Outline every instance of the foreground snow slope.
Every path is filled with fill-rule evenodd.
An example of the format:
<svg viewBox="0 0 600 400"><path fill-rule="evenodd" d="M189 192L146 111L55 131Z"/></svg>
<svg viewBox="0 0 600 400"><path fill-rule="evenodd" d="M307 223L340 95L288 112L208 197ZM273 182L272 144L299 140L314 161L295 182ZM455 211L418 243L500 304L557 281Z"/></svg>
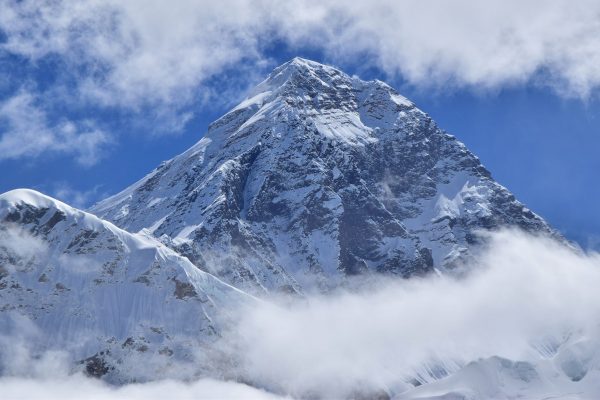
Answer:
<svg viewBox="0 0 600 400"><path fill-rule="evenodd" d="M187 260L152 238L128 233L101 219L32 190L16 190L0 195L0 335L11 338L11 345L18 346L14 341L20 337L22 345L33 357L53 349L67 352L69 357L92 375L106 375L115 380L146 379L168 376L168 366L191 362L202 356L206 348L217 336L231 308L248 301L253 301L251 297L197 268ZM176 376L185 377L180 370ZM11 350L3 347L4 353Z"/></svg>
<svg viewBox="0 0 600 400"><path fill-rule="evenodd" d="M90 211L132 232L145 229L204 269L239 287L259 293L275 290L298 292L336 287L350 276L372 271L408 276L452 268L469 253L469 249L477 240L475 233L478 229L493 229L507 225L530 231L552 232L547 224L517 201L509 191L495 182L476 157L452 136L439 129L430 117L383 82L359 80L331 67L298 57L274 70L266 80L257 86L248 98L212 124L203 138L186 152L162 164L147 176L122 192L94 206Z"/></svg>
<svg viewBox="0 0 600 400"><path fill-rule="evenodd" d="M549 359L536 362L520 361L514 361L498 357L491 357L472 362L457 372L445 378L418 387L393 397L394 400L465 400L494 399L498 400L511 399L552 399L575 400L590 400L597 399L600 392L600 371L596 368L579 376L571 377L563 371L559 362ZM570 358L568 361L579 369L586 363L579 358ZM561 352L557 357L560 361ZM562 351L566 353L569 349Z"/></svg>

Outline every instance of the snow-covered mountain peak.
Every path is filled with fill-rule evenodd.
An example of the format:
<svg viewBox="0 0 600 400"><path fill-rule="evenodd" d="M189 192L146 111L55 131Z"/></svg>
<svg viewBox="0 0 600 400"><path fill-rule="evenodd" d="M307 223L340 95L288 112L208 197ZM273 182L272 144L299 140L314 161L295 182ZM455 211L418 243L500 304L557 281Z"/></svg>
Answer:
<svg viewBox="0 0 600 400"><path fill-rule="evenodd" d="M237 142L247 150L257 146L288 146L294 139L287 137L291 134L298 134L300 130L287 128L303 125L319 136L314 139L327 141L336 146L362 146L383 139L387 136L397 136L405 127L431 122L430 118L387 84L377 80L367 81L352 77L336 68L300 58L296 58L277 68L251 92L247 99L210 125L206 136L195 148L202 147L208 139L216 146ZM274 125L266 132L256 129L255 125L261 125L266 121L280 121L280 125Z"/></svg>
<svg viewBox="0 0 600 400"><path fill-rule="evenodd" d="M80 210L47 195L31 189L16 189L0 194L0 221L7 223L15 223L29 225L35 227L36 233L42 232L46 234L51 233L56 236L61 236L54 229L63 225L77 226L77 229L93 232L104 232L117 238L130 248L164 247L161 243L152 238L141 235L133 235L119 228L112 223L101 219L93 214Z"/></svg>
<svg viewBox="0 0 600 400"><path fill-rule="evenodd" d="M299 83L301 78L308 79L319 79L319 81L313 81L313 83L319 82L321 84L327 86L333 82L336 77L347 76L340 71L332 67L313 61L296 57L291 60L274 69L267 79L257 86L257 91L265 88L274 89L283 86L287 83Z"/></svg>
<svg viewBox="0 0 600 400"><path fill-rule="evenodd" d="M16 189L0 194L0 208L4 209L7 208L14 207L19 204L26 204L38 208L53 208L66 211L73 208L64 203L32 189Z"/></svg>
<svg viewBox="0 0 600 400"><path fill-rule="evenodd" d="M267 79L260 83L250 94L248 98L233 110L238 110L250 105L259 104L263 105L278 98L298 110L307 110L331 111L335 109L358 112L368 102L373 100L373 96L377 97L377 101L385 101L394 103L405 108L414 108L413 104L395 91L392 87L379 80L364 81L356 77L352 77L336 68L316 62L297 57L274 69Z"/></svg>
<svg viewBox="0 0 600 400"><path fill-rule="evenodd" d="M16 189L0 194L0 220L14 221L27 221L33 223L38 223L43 220L45 224L49 224L48 229L53 228L55 224L68 219L73 221L88 229L106 229L117 232L121 230L108 221L103 221L94 215L72 207L56 199L34 190L30 189Z"/></svg>
<svg viewBox="0 0 600 400"><path fill-rule="evenodd" d="M35 352L56 348L67 350L75 363L92 375L99 376L108 374L110 379L145 379L186 358L216 339L231 310L227 308L253 301L252 297L194 266L190 261L151 237L129 233L96 216L69 206L57 200L32 190L19 189L0 195L0 336L21 333L10 332L13 318L31 320L40 330L40 335L34 338L31 351ZM128 362L143 363L150 359L154 362L147 370L133 368Z"/></svg>
<svg viewBox="0 0 600 400"><path fill-rule="evenodd" d="M296 57L275 70L244 101L210 125L206 135L189 150L160 166L131 187L93 207L92 211L126 229L134 231L145 229L204 269L239 287L258 293L271 290L300 291L307 288L329 288L342 284L348 276L370 272L380 272L408 276L438 269L447 270L468 254L470 246L477 242L476 231L510 225L533 231L552 232L546 223L522 205L503 187L497 184L475 156L460 142L440 129L432 119L382 81L364 81L331 67Z"/></svg>
<svg viewBox="0 0 600 400"><path fill-rule="evenodd" d="M342 310L335 295L334 302L301 302L299 325L287 323L272 306L253 308L264 302L247 293L268 297L277 292L301 296L349 288L379 280L459 272L476 253L477 245L489 238L478 232L510 227L553 236L553 230L492 178L476 156L417 107L381 80L364 81L332 67L297 57L274 70L249 97L209 126L201 140L182 154L164 162L141 180L85 212L28 188L0 194L0 353L9 336L31 343L32 358L38 362L47 350L67 351L72 368L117 383L174 377L183 380L214 374L220 378L237 379L284 394L286 386L261 374L270 350L286 352L303 336L279 334L309 327L314 318L304 318L304 309L317 316L317 324L330 319L318 309ZM477 398L512 394L512 388L533 385L546 391L545 376L592 382L598 376L588 367L597 361L582 354L594 354L576 337L558 352L559 342L544 339L539 350L553 363L533 364L491 356L467 365L469 358L437 357L424 341L425 361L405 370L388 390L395 393L417 386L414 396ZM433 317L405 299L402 288L389 292L387 285L371 304L371 293L342 297L343 304L351 304L358 323L369 316L363 311L383 303L386 316L393 307L399 317L424 314L423 318L401 320L403 326ZM449 281L434 281L430 289L408 288L419 304L430 294L457 304L473 300L469 294L497 285L465 283L466 293ZM277 346L262 347L257 339L270 329L277 331ZM318 326L306 336L320 348L331 348L317 337L326 332ZM346 397L385 397L386 391L372 391L368 384L366 392L354 392ZM461 393L462 381L495 389ZM401 339L393 327L384 347ZM300 396L320 396L319 391L291 392ZM34 328L21 333L19 321L26 321ZM354 335L361 339L371 334L365 330ZM356 299L368 301L355 311ZM387 301L400 293L401 303Z"/></svg>

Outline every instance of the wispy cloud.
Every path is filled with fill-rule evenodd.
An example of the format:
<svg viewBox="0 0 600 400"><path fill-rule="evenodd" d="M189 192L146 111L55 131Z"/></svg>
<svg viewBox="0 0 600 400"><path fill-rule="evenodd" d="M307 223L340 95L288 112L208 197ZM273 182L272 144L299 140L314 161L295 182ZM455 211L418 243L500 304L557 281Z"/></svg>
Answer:
<svg viewBox="0 0 600 400"><path fill-rule="evenodd" d="M88 190L79 190L74 188L66 182L56 182L50 192L51 192L52 196L74 207L81 209L85 209L100 198L107 197L106 193L101 192L101 186L97 185Z"/></svg>
<svg viewBox="0 0 600 400"><path fill-rule="evenodd" d="M96 127L92 121L75 122L64 118L54 124L50 122L46 112L34 93L27 90L22 90L0 104L0 159L16 159L44 154L59 153L73 155L78 163L85 166L94 165L99 159L105 146L111 141L108 135Z"/></svg>
<svg viewBox="0 0 600 400"><path fill-rule="evenodd" d="M351 58L363 52L388 72L401 74L408 82L421 87L465 87L478 90L499 88L530 83L551 87L560 95L586 98L600 85L600 73L595 66L600 59L600 3L590 0L575 3L562 0L539 1L495 0L483 2L456 0L443 2L410 0L395 2L381 0L373 2L353 2L342 6L334 1L325 1L305 12L309 21L319 20L322 47L334 57ZM284 25L284 30L289 37L300 43L316 36L316 30L292 29Z"/></svg>
<svg viewBox="0 0 600 400"><path fill-rule="evenodd" d="M43 258L47 256L48 248L46 244L41 240L33 236L27 231L16 225L4 223L0 227L0 247L10 255L7 260L3 260L1 267L8 267L9 269L18 271L33 259L38 258Z"/></svg>
<svg viewBox="0 0 600 400"><path fill-rule="evenodd" d="M47 2L6 2L1 6L7 11L0 19L0 26L7 36L7 41L1 46L5 52L16 54L34 62L49 56L59 56L64 63L66 73L76 75L78 95L107 106L115 106L136 110L145 105L170 109L178 107L194 98L200 84L226 67L247 57L261 59L256 50L259 36L265 32L264 10L247 1L239 1L225 5L217 5L213 2L184 1L175 6L158 1L102 2L93 0L81 2L67 0Z"/></svg>

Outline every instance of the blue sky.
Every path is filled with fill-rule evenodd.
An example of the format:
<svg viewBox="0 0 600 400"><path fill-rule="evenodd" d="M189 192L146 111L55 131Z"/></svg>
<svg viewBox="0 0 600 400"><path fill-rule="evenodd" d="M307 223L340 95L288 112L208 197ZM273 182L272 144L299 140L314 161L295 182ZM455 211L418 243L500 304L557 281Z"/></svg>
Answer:
<svg viewBox="0 0 600 400"><path fill-rule="evenodd" d="M557 228L586 247L600 248L600 156L600 128L597 88L600 83L600 31L594 19L600 12L597 2L582 1L577 7L562 1L488 2L486 7L475 7L473 2L456 0L449 6L431 2L361 2L342 8L339 2L324 1L319 6L305 2L235 1L235 8L204 2L181 1L178 7L168 7L162 2L77 2L13 2L0 0L0 169L0 191L31 186L82 208L131 184L165 160L175 156L200 139L209 124L242 99L246 91L273 68L296 55L331 64L366 79L378 78L391 84L479 155L496 179Z"/></svg>

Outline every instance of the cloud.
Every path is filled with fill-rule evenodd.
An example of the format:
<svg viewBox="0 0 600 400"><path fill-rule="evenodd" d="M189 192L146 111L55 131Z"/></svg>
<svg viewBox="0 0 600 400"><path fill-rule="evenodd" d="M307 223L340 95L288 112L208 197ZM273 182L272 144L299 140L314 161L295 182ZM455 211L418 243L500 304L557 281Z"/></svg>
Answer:
<svg viewBox="0 0 600 400"><path fill-rule="evenodd" d="M76 208L85 209L99 198L108 197L105 193L100 192L102 186L97 185L88 190L79 190L74 188L65 181L55 183L51 191L53 197L58 199Z"/></svg>
<svg viewBox="0 0 600 400"><path fill-rule="evenodd" d="M0 259L0 272L5 268L18 271L26 268L33 258L41 259L47 257L48 247L41 239L35 237L28 231L17 225L9 223L3 223L0 227L0 248L7 253L8 257L5 259Z"/></svg>
<svg viewBox="0 0 600 400"><path fill-rule="evenodd" d="M189 384L169 380L142 384L132 384L117 388L106 385L99 381L77 376L73 376L66 379L40 379L6 378L0 379L0 384L3 389L3 398L9 400L21 399L42 400L65 400L87 398L91 398L99 400L115 400L119 399L138 400L161 400L166 398L175 399L245 399L268 400L284 399L281 397L273 395L240 383L219 381L207 379L200 380Z"/></svg>
<svg viewBox="0 0 600 400"><path fill-rule="evenodd" d="M63 57L68 66L87 66L86 72L79 71L83 91L105 103L134 107L146 101L176 105L190 100L197 89L205 80L243 59L264 60L263 51L276 39L293 46L308 46L326 51L332 60L345 60L366 53L368 62L373 62L391 73L400 73L411 83L428 87L449 84L473 87L498 87L535 81L552 86L564 94L587 97L600 82L600 73L596 67L600 58L600 25L598 21L600 6L595 0L585 0L575 3L562 0L506 1L493 0L483 4L467 0L443 2L407 0L396 2L382 0L345 3L327 0L318 3L302 0L290 2L236 0L225 3L191 0L178 2L176 6L158 1L101 2L93 0L82 2L65 0L48 2L4 2L0 26L7 36L2 50L36 61L52 53Z"/></svg>
<svg viewBox="0 0 600 400"><path fill-rule="evenodd" d="M256 51L258 37L264 30L261 26L264 14L249 1L235 1L222 6L211 2L184 1L175 6L158 1L101 2L92 0L83 2L65 0L48 2L4 2L3 7L8 11L0 20L0 26L8 37L3 47L4 51L36 61L50 55L58 55L70 71L77 75L79 94L109 106L118 106L135 110L146 104L175 108L190 100L201 83L224 68L246 57L260 58Z"/></svg>
<svg viewBox="0 0 600 400"><path fill-rule="evenodd" d="M550 88L562 96L586 99L594 94L600 83L600 23L600 3L594 0L582 0L575 3L564 0L492 0L484 3L468 0L439 1L385 0L342 2L332 0L314 1L236 0L224 2L183 0L173 4L156 0L105 1L95 0L22 1L0 0L0 34L0 52L13 80L32 80L47 89L33 96L48 98L72 112L88 111L92 121L100 111L116 112L151 134L181 133L199 108L236 100L274 64L269 49L281 44L292 50L322 52L329 63L357 68L378 67L391 76L401 76L408 84L425 89L444 89L497 90L509 86L532 84ZM44 146L27 139L26 130L15 130L4 138L4 158L35 156L47 149L66 152L66 138L80 140L69 152L81 162L91 164L97 159L95 150L107 141L107 135L94 127L66 122L51 129L54 135L41 135L63 145ZM7 104L23 101L23 93L18 93ZM13 125L36 127L13 118ZM38 110L36 121L43 127L43 113ZM7 61L17 56L17 64Z"/></svg>
<svg viewBox="0 0 600 400"><path fill-rule="evenodd" d="M114 400L119 399L133 400L138 399L150 400L155 399L246 399L269 400L284 399L284 397L271 394L244 384L231 381L220 381L212 379L198 379L192 382L184 382L180 380L164 379L151 382L113 386L97 379L87 377L80 373L72 373L72 356L66 351L57 350L35 351L35 344L43 341L43 333L35 323L26 317L15 314L9 315L3 314L0 318L3 324L3 333L0 337L0 385L2 389L2 398L8 400L24 399L37 400L65 400L86 398Z"/></svg>
<svg viewBox="0 0 600 400"><path fill-rule="evenodd" d="M397 394L412 389L414 381L426 384L460 371L471 363L496 357L529 363L546 382L572 381L568 377L590 374L590 378L578 387L583 391L600 367L596 351L599 326L600 300L597 289L600 282L600 255L581 255L548 239L531 237L515 232L503 232L492 235L490 245L481 256L471 275L462 280L446 276L419 280L383 282L374 289L359 293L340 293L332 296L314 297L291 303L276 304L264 303L258 307L243 310L240 321L226 336L225 348L233 348L240 359L241 373L248 380L271 390L299 396L316 393L335 398L347 396L355 390L382 390ZM461 382L467 386L474 382Z"/></svg>
<svg viewBox="0 0 600 400"><path fill-rule="evenodd" d="M109 136L89 121L78 123L64 119L55 124L51 124L46 112L40 105L34 94L26 90L22 90L0 104L0 160L37 156L42 154L57 153L73 155L78 163L85 166L89 166L95 164L101 156L101 151L110 141Z"/></svg>
<svg viewBox="0 0 600 400"><path fill-rule="evenodd" d="M155 399L242 399L275 400L284 398L241 383L210 379L198 379L192 382L186 382L166 378L150 382L112 386L100 380L87 377L80 373L73 374L71 354L66 351L57 350L35 351L36 343L43 342L44 332L29 318L15 314L3 313L0 317L3 332L0 336L0 385L2 389L2 398L8 400L24 399L33 400L63 400L87 398L112 400L123 399L133 400L138 399L148 400ZM144 367L136 364L137 368Z"/></svg>
<svg viewBox="0 0 600 400"><path fill-rule="evenodd" d="M598 22L600 3L593 1L571 2L559 0L522 2L517 0L479 2L460 0L442 2L409 0L398 2L381 1L371 2L356 2L335 8L336 2L321 2L324 16L336 12L341 23L331 24L325 30L324 48L332 54L348 59L364 52L374 59L376 63L390 73L399 73L410 83L423 87L459 87L492 89L531 83L548 86L565 96L587 97L600 84L600 74L595 66L600 58L600 26ZM288 35L300 42L312 34L300 29Z"/></svg>
<svg viewBox="0 0 600 400"><path fill-rule="evenodd" d="M437 276L407 280L381 279L358 291L346 291L294 300L288 298L257 302L240 309L234 324L224 331L216 349L216 360L210 360L211 352L202 354L190 365L176 363L171 370L161 370L161 378L195 376L194 367L219 365L221 369L209 373L248 383L262 390L237 383L202 379L192 382L165 380L114 387L72 373L70 349L42 349L38 346L44 333L33 320L15 315L1 314L0 363L4 377L0 379L4 398L68 399L82 396L101 398L163 398L167 392L171 398L279 398L274 393L281 396L338 398L386 393L404 398L440 395L450 392L462 393L469 398L505 398L521 396L536 398L580 393L580 398L595 398L599 392L600 356L597 337L600 332L600 299L597 289L600 284L600 254L584 254L544 237L537 237L514 231L492 233L466 277ZM123 366L135 374L145 369L154 370L151 357L125 360ZM22 244L28 238L17 232L3 241L16 248L12 252L27 251ZM89 332L72 332L81 337L74 343L84 343Z"/></svg>

